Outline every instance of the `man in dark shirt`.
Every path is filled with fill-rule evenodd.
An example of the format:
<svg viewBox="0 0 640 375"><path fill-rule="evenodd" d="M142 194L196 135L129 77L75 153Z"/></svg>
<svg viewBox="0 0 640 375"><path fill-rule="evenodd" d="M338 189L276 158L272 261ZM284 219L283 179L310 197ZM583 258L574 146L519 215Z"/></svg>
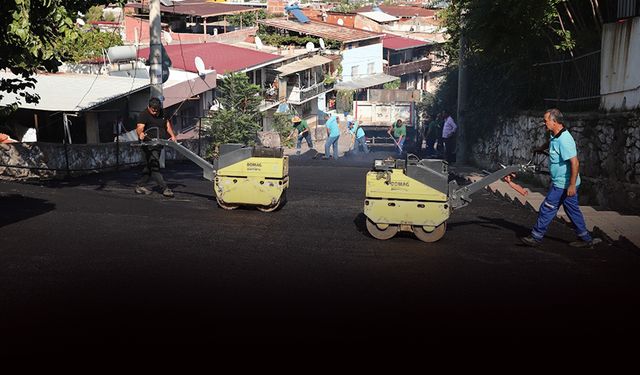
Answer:
<svg viewBox="0 0 640 375"><path fill-rule="evenodd" d="M148 107L138 115L136 132L140 141L149 140L151 137L147 135L148 131L152 137L156 131L152 128L157 128L157 134L158 138L166 138L168 135L172 141L177 141L172 128L171 122L162 115L162 104L158 98L150 98ZM174 193L168 188L160 171L160 154L162 150L162 146L142 146L145 160L145 166L142 172L142 177L137 184L135 191L138 194L151 194L151 190L144 186L152 177L165 197L173 197Z"/></svg>

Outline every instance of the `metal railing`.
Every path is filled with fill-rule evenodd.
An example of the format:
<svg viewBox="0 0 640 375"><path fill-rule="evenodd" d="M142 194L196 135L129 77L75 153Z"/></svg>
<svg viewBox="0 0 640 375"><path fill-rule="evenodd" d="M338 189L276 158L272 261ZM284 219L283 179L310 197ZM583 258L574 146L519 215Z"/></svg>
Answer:
<svg viewBox="0 0 640 375"><path fill-rule="evenodd" d="M584 110L597 110L600 104L600 50L569 59L535 64L532 67L532 74L530 78L529 88L530 104L534 107L543 107L547 108L553 106L573 111Z"/></svg>

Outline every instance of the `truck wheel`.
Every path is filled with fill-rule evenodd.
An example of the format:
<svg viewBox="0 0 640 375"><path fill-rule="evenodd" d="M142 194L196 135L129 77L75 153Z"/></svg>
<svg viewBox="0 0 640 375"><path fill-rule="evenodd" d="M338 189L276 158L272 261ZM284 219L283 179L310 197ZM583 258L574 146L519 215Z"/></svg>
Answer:
<svg viewBox="0 0 640 375"><path fill-rule="evenodd" d="M417 238L424 242L430 243L431 242L435 242L441 239L444 235L446 231L446 221L435 228L432 232L426 232L422 226L412 226L413 232Z"/></svg>
<svg viewBox="0 0 640 375"><path fill-rule="evenodd" d="M393 237L397 234L398 230L398 225L388 225L385 229L381 229L373 222L368 218L367 218L366 222L366 226L369 233L375 238L381 240L387 240Z"/></svg>

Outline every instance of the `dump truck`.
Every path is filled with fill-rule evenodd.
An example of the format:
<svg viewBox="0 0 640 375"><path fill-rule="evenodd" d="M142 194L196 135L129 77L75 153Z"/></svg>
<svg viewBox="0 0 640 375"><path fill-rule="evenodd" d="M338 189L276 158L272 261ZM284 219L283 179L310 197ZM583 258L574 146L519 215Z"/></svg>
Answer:
<svg viewBox="0 0 640 375"><path fill-rule="evenodd" d="M395 147L394 141L387 133L389 127L401 118L407 127L407 137L404 149L412 149L417 142L418 129L418 123L415 105L416 90L368 90L368 100L364 101L354 101L353 108L353 116L360 126L363 127L367 135L367 142L369 146L378 147L386 147L391 148Z"/></svg>

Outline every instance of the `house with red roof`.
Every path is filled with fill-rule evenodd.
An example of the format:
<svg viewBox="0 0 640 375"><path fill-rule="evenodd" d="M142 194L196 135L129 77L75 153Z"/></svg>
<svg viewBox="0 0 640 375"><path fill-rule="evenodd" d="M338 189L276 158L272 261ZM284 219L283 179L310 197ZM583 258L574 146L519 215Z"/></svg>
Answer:
<svg viewBox="0 0 640 375"><path fill-rule="evenodd" d="M385 73L401 78L400 89L415 89L426 90L429 79L429 73L431 69L431 61L428 57L431 49L432 44L422 40L412 39L390 34L386 34L383 40L383 54L386 62L385 67Z"/></svg>
<svg viewBox="0 0 640 375"><path fill-rule="evenodd" d="M270 129L273 119L273 115L281 104L285 104L301 116L308 115L312 116L318 113L318 98L333 90L333 83L325 83L325 76L336 70L332 66L336 56L333 58L317 55L315 50L292 54L285 53L281 54L266 52L267 48L257 49L259 47L246 48L220 43L213 42L209 43L179 44L166 45L165 50L172 62L172 68L198 73L195 61L198 57L203 61L205 70L215 70L220 81L226 73L246 73L250 82L261 87L263 91L263 98L260 110L263 114L263 128ZM139 50L138 57L145 59L149 56L149 47Z"/></svg>

